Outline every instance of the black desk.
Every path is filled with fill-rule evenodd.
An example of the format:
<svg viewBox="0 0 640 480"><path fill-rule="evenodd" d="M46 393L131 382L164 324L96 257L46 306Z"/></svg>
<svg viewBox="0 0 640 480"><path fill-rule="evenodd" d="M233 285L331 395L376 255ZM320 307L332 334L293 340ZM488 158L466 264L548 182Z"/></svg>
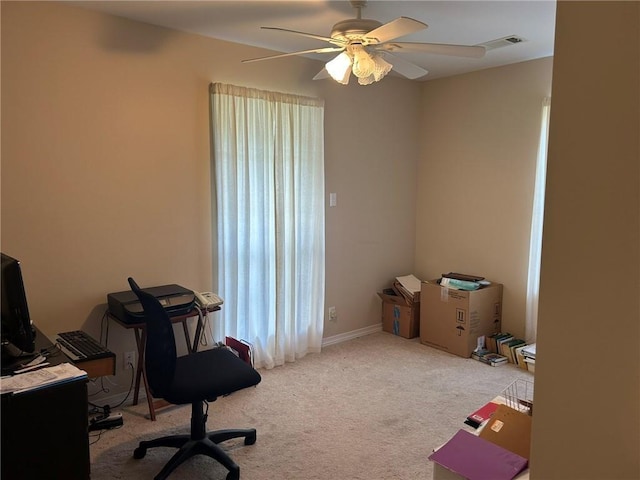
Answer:
<svg viewBox="0 0 640 480"><path fill-rule="evenodd" d="M77 480L90 479L90 464L88 430L88 413L87 378L81 378L64 383L51 385L40 389L15 395L9 393L1 396L1 449L0 458L2 479L38 479L53 478ZM51 343L46 336L36 329L36 349L51 347ZM70 361L65 355L61 353L48 358L51 365Z"/></svg>

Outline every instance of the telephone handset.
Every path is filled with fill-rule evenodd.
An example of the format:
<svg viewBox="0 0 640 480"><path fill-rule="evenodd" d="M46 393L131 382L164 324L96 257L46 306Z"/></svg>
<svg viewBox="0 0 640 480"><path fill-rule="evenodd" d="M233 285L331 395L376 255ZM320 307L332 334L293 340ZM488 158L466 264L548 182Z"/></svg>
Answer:
<svg viewBox="0 0 640 480"><path fill-rule="evenodd" d="M212 292L197 292L193 291L196 299L196 302L200 307L205 308L217 307L223 304L223 300L216 294Z"/></svg>

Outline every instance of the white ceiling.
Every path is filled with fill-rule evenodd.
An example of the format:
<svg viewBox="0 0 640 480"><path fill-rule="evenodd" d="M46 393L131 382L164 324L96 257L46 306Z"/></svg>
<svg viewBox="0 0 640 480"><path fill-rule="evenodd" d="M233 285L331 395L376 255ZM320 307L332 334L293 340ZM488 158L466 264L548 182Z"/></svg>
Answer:
<svg viewBox="0 0 640 480"><path fill-rule="evenodd" d="M401 16L414 18L428 24L428 29L398 39L397 41L475 45L514 35L525 39L522 43L487 51L485 57L480 59L455 57L415 52L401 54L403 58L416 64L429 71L428 75L418 80L429 80L553 55L556 0L466 1L370 0L361 15L385 23ZM329 37L333 24L356 16L356 11L347 0L334 1L314 0L283 1L77 1L72 4L143 22L229 41L273 50L274 54L326 47L331 45L319 40L278 31L262 30L261 26L277 27ZM336 54L313 54L308 57L328 61ZM268 62L286 62L286 59L273 59Z"/></svg>

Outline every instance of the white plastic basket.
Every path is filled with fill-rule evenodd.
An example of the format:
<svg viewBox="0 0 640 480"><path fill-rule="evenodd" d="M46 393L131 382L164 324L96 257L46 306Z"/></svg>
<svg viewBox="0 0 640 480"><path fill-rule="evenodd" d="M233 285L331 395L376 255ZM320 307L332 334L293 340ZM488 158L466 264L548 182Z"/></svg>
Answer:
<svg viewBox="0 0 640 480"><path fill-rule="evenodd" d="M506 405L516 410L520 411L529 415L533 415L534 384L533 381L522 379L518 379L513 382L504 390L502 394L506 401Z"/></svg>

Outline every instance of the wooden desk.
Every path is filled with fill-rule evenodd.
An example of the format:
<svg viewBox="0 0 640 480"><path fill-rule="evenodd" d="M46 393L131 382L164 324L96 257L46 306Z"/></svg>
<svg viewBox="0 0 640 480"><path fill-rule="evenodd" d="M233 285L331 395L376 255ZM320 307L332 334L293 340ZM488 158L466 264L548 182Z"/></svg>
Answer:
<svg viewBox="0 0 640 480"><path fill-rule="evenodd" d="M69 363L73 363L76 367L86 372L88 377L92 379L104 376L108 376L115 375L115 354L107 350L108 355L101 358L93 358L75 359L67 356L62 348L59 349L61 355L65 357ZM56 343L57 339L54 337L53 339L49 339L52 343ZM86 335L94 340L95 340L87 334Z"/></svg>
<svg viewBox="0 0 640 480"><path fill-rule="evenodd" d="M138 359L136 367L136 377L134 391L133 405L138 405L140 382L142 380L149 408L149 415L151 420L155 422L156 416L156 410L160 409L171 404L161 399L154 400L149 388L145 372L145 360L146 328L145 322L132 324L123 322L109 312L107 312L109 317L125 328L134 330L135 337L138 354ZM205 311L196 306L191 310L185 314L170 317L172 323L182 323L187 348L189 353L197 351L198 344L201 338L204 321L204 317L207 312L220 311L220 306L216 307L210 308ZM197 317L196 330L194 336L193 343L191 343L187 319Z"/></svg>
<svg viewBox="0 0 640 480"><path fill-rule="evenodd" d="M70 360L74 365L82 370L86 371L89 378L97 378L103 376L111 376L115 375L115 355L99 359L79 360Z"/></svg>
<svg viewBox="0 0 640 480"><path fill-rule="evenodd" d="M63 383L55 384L19 394L8 393L1 396L1 479L24 480L51 478L60 479L90 479L90 461L88 431L88 412L87 379L83 377ZM50 348L52 344L46 336L36 328L36 349ZM48 361L53 365L69 361L65 355L61 353L48 357Z"/></svg>

